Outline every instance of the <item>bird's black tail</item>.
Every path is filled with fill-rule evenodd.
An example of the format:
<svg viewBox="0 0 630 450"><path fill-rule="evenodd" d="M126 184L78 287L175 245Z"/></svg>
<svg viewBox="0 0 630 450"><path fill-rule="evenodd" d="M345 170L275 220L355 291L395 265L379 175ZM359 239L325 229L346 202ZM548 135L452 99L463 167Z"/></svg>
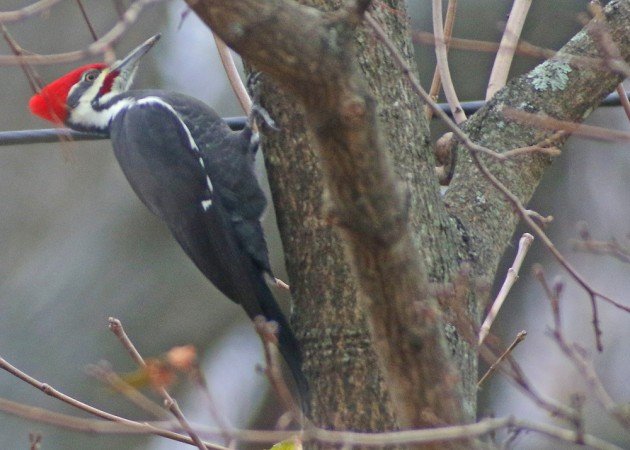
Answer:
<svg viewBox="0 0 630 450"><path fill-rule="evenodd" d="M259 305L266 319L274 321L278 324L278 343L280 352L287 364L295 381L300 397L300 403L304 412L308 413L309 397L309 388L308 383L302 371L302 364L303 360L300 346L284 314L281 310L265 281L261 276L261 284L259 290Z"/></svg>

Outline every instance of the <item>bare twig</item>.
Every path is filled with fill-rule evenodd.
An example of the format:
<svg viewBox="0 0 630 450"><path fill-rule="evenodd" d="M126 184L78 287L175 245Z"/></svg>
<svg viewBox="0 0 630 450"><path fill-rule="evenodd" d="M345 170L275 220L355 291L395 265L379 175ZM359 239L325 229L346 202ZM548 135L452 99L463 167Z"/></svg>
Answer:
<svg viewBox="0 0 630 450"><path fill-rule="evenodd" d="M41 448L42 437L41 434L37 433L29 433L29 438L30 450L40 450Z"/></svg>
<svg viewBox="0 0 630 450"><path fill-rule="evenodd" d="M521 41L516 47L515 54L542 59L549 59L554 58L577 68L587 67L599 69L606 68L613 72L617 73L626 77L630 77L630 65L624 61L615 59L611 61L606 58L602 58L579 55L575 55L563 52L559 53L553 50L540 47ZM499 48L499 44L492 42L458 38L451 38L444 41L452 48L464 50L491 53L496 53ZM413 41L422 45L435 45L436 37L431 33L421 31L413 32Z"/></svg>
<svg viewBox="0 0 630 450"><path fill-rule="evenodd" d="M245 114L249 115L252 107L252 102L239 74L234 61L232 54L226 44L222 41L220 37L213 33L213 35L220 59L232 88Z"/></svg>
<svg viewBox="0 0 630 450"><path fill-rule="evenodd" d="M525 232L519 241L518 249L513 264L509 269L503 284L488 313L483 323L480 328L479 334L478 345L481 345L485 339L494 321L508 294L512 287L518 279L518 273L526 255L534 239L531 234Z"/></svg>
<svg viewBox="0 0 630 450"><path fill-rule="evenodd" d="M546 155L552 157L556 157L561 155L561 150L557 147L553 146L547 147L543 147L539 145L533 145L531 146L526 146L517 148L504 152L503 155L509 158L533 153Z"/></svg>
<svg viewBox="0 0 630 450"><path fill-rule="evenodd" d="M561 130L571 134L597 140L626 142L630 141L630 132L628 132L572 122L556 119L546 115L530 113L512 108L506 107L502 110L506 118L514 120L540 128L551 130Z"/></svg>
<svg viewBox="0 0 630 450"><path fill-rule="evenodd" d="M630 247L621 245L617 240L613 238L608 241L601 241L593 239L588 228L588 223L581 221L577 224L579 239L573 239L570 241L573 245L573 249L576 250L583 251L598 255L608 255L613 257L622 262L630 263ZM627 240L630 236L626 236Z"/></svg>
<svg viewBox="0 0 630 450"><path fill-rule="evenodd" d="M526 338L527 332L524 330L519 332L513 341L510 345L499 357L490 367L477 383L477 388L480 388L484 381L491 376L504 359L508 357L518 344Z"/></svg>
<svg viewBox="0 0 630 450"><path fill-rule="evenodd" d="M47 143L56 142L64 138L59 136L60 134L69 136L73 141L106 139L107 136L100 134L79 132L65 128L60 128L56 129L43 129L8 131L0 131L0 146L9 145L15 145L35 143ZM517 155L520 153L537 152L547 153L551 156L556 156L553 149L553 145L560 134L565 132L561 130L535 145L506 151L502 155L507 158ZM229 117L224 119L233 130L238 130L242 129L247 121L247 117ZM612 93L602 101L601 106L620 106L620 96L616 93ZM481 101L471 101L462 103L463 109L471 114L475 112L485 103ZM450 109L447 104L440 103L435 106L439 108L448 116ZM537 150L541 147L549 150ZM550 148L545 146L550 144Z"/></svg>
<svg viewBox="0 0 630 450"><path fill-rule="evenodd" d="M448 116L432 98L428 94L422 87L406 62L395 46L388 38L381 26L368 13L366 16L366 22L374 32L377 39L383 43L390 53L394 61L403 73L410 83L413 89L430 107L438 118L444 122L457 138L461 142L468 148L474 151L486 154L496 159L501 160L507 159L501 154L488 148L472 142L468 135L462 131L456 123L451 120Z"/></svg>
<svg viewBox="0 0 630 450"><path fill-rule="evenodd" d="M553 399L547 397L537 391L532 384L521 367L508 352L503 359L504 364L495 364L499 357L489 348L487 343L479 348L480 356L490 364L494 364L495 369L503 374L509 382L510 382L531 400L534 404L548 412L554 417L559 417L573 424L575 421L575 411Z"/></svg>
<svg viewBox="0 0 630 450"><path fill-rule="evenodd" d="M102 55L110 51L112 46L124 35L131 25L137 21L143 9L152 4L160 2L165 0L135 0L124 13L122 17L106 34L83 50L47 55L26 55L18 57L6 55L0 55L0 65L19 65L26 63L35 65L44 64L48 65L78 61L91 56ZM2 16L0 16L0 22L2 22Z"/></svg>
<svg viewBox="0 0 630 450"><path fill-rule="evenodd" d="M495 42L451 37L446 39L446 43L450 48L467 51L475 52L492 53L496 54L501 46ZM513 50L516 55L541 59L549 59L558 53L554 50L535 46L524 41L520 41L515 46ZM412 38L415 43L425 46L434 46L436 38L433 33L425 31L413 31Z"/></svg>
<svg viewBox="0 0 630 450"><path fill-rule="evenodd" d="M165 401L165 406L177 419L182 427L191 438L197 447L201 450L208 450L205 444L191 427L177 403L164 387L158 387L158 391ZM120 321L117 318L109 317L109 329L113 332L130 354L132 358L141 368L146 369L147 365L143 358L128 337Z"/></svg>
<svg viewBox="0 0 630 450"><path fill-rule="evenodd" d="M576 343L571 343L566 340L562 331L562 326L560 310L560 294L561 288L554 286L554 288L550 287L545 277L541 267L537 267L535 271L536 277L542 285L551 306L554 324L551 334L560 349L576 368L605 411L625 428L630 430L630 418L626 415L620 414L618 406L606 390L593 365L592 361L587 355L587 351Z"/></svg>
<svg viewBox="0 0 630 450"><path fill-rule="evenodd" d="M446 40L451 39L457 7L457 0L449 0L446 15L444 27L444 36ZM433 100L437 100L441 87L441 82L440 69L436 66L429 91L429 94ZM425 108L425 113L428 120L431 120L433 113L432 109L427 105ZM448 52L449 45L446 43L446 48Z"/></svg>
<svg viewBox="0 0 630 450"><path fill-rule="evenodd" d="M601 341L601 331L599 327L598 315L596 301L598 298L626 312L630 312L630 307L623 305L595 290L586 280L568 261L557 249L553 243L524 207L519 198L515 195L500 181L492 174L480 159L477 153L471 151L471 156L475 164L495 188L499 190L506 199L518 213L521 218L526 224L543 243L556 259L579 285L588 293L591 302L593 313L593 325L595 333L596 345L599 351L603 351L603 345Z"/></svg>
<svg viewBox="0 0 630 450"><path fill-rule="evenodd" d="M517 148L509 150L503 153L504 156L511 157L532 153L546 154L549 156L560 156L561 150L554 145L567 134L564 130L560 130L542 141L534 145Z"/></svg>
<svg viewBox="0 0 630 450"><path fill-rule="evenodd" d="M627 96L627 94L625 91L624 85L621 83L617 86L616 91L619 96L621 104L628 119L630 120L630 101Z"/></svg>
<svg viewBox="0 0 630 450"><path fill-rule="evenodd" d="M548 424L537 423L511 417L487 418L471 424L438 428L377 433L369 433L338 431L316 428L309 428L300 432L300 437L303 442L318 442L326 444L342 444L355 446L376 447L396 445L437 443L483 436L504 428L531 431L543 434L563 442L573 443L577 439L575 431ZM114 434L155 434L150 430L171 425L173 422L149 422L126 425L98 420L79 418L46 410L41 408L26 406L19 403L0 398L0 410L30 420L85 433ZM288 439L296 435L294 431L231 430L231 435L240 441L254 443L273 443ZM583 437L585 444L593 448L603 450L623 450L615 445L586 433ZM200 433L216 435L220 434L219 430L201 426L194 426ZM227 448L215 445L211 449L228 450Z"/></svg>
<svg viewBox="0 0 630 450"><path fill-rule="evenodd" d="M87 373L100 381L127 398L134 404L158 419L165 419L169 412L143 394L137 389L130 385L116 373L115 373L107 363L103 362L93 365L89 365L86 369Z"/></svg>
<svg viewBox="0 0 630 450"><path fill-rule="evenodd" d="M618 47L614 42L607 28L604 24L603 6L597 1L591 1L589 4L589 10L594 18L597 19L590 24L587 29L595 41L601 51L606 54L607 65L610 66L610 61L617 61L621 59L621 54ZM630 121L630 102L626 95L623 83L620 83L616 89L619 94L621 99L621 103L628 118Z"/></svg>
<svg viewBox="0 0 630 450"><path fill-rule="evenodd" d="M584 444L592 448L602 450L621 450L621 448L609 442L588 434L580 436L579 433L573 430L569 430L543 423L535 423L525 420L514 420L513 426L518 429L523 430L536 432L558 440L563 442L576 443L578 444L581 436Z"/></svg>
<svg viewBox="0 0 630 450"><path fill-rule="evenodd" d="M512 7L492 69L486 93L486 100L488 100L500 89L504 86L507 80L517 44L527 15L531 4L532 0L515 0Z"/></svg>
<svg viewBox="0 0 630 450"><path fill-rule="evenodd" d="M435 50L437 61L437 65L439 69L445 95L456 123L460 124L466 120L466 115L461 106L453 84L448 63L448 55L442 16L442 0L432 0L432 7L433 27L435 35Z"/></svg>
<svg viewBox="0 0 630 450"><path fill-rule="evenodd" d="M266 367L263 369L273 389L286 410L290 412L295 420L299 421L303 419L303 415L297 403L285 381L280 368L276 334L277 326L274 322L268 322L263 316L259 316L254 319L255 329L259 336L263 345Z"/></svg>
<svg viewBox="0 0 630 450"><path fill-rule="evenodd" d="M11 11L0 11L0 23L6 24L23 20L34 15L43 13L47 11L56 4L61 2L63 0L40 0L32 4L17 10Z"/></svg>
<svg viewBox="0 0 630 450"><path fill-rule="evenodd" d="M81 132L66 128L57 128L53 129L43 129L8 131L0 131L0 146L40 143L53 143L67 139L74 141L97 140L109 139L106 134ZM247 117L229 117L224 119L229 126L234 130L242 130L247 122Z"/></svg>
<svg viewBox="0 0 630 450"><path fill-rule="evenodd" d="M24 61L21 65L22 70L26 77L31 89L34 94L40 92L40 91L44 84L39 75L33 67ZM1 23L0 27L4 38L10 47L13 53L18 57L22 57L25 53L24 49L12 38L5 26ZM73 159L70 149L66 146L62 146L62 154L65 160L69 161ZM68 143L72 140L63 134L59 134L58 140L62 143ZM57 129L61 129L61 125L57 125ZM59 124L61 124L61 120L58 120Z"/></svg>
<svg viewBox="0 0 630 450"><path fill-rule="evenodd" d="M383 30L368 14L366 20L380 41L387 47L395 62L409 81L414 90L423 100L429 104L436 114L450 129L462 144L470 151L474 163L495 188L499 190L516 211L565 269L580 285L589 295L593 308L593 323L596 336L597 349L602 350L595 299L598 298L624 311L630 312L630 307L621 304L593 289L583 277L566 259L557 249L541 228L531 216L522 204L519 198L515 195L500 181L490 172L480 158L479 153L487 154L499 160L505 159L504 155L474 143L467 135L440 110L438 106L423 89L396 48L387 37Z"/></svg>
<svg viewBox="0 0 630 450"><path fill-rule="evenodd" d="M160 429L150 425L137 422L104 411L82 402L59 391L47 384L39 381L27 374L21 371L0 357L0 368L48 395L61 401L75 408L97 417L116 423L120 429L126 428L136 430L134 433L140 431L147 434L153 434L181 442L186 443L193 444L192 438L170 431L164 429ZM223 447L213 444L207 443L208 449L227 450ZM11 412L9 408L2 408L0 403L0 409ZM54 423L52 424L63 426L63 423ZM7 400L1 400L6 404Z"/></svg>
<svg viewBox="0 0 630 450"><path fill-rule="evenodd" d="M31 66L26 63L22 63L21 67L25 75L33 93L39 92L44 83L36 72ZM5 27L3 23L0 27L4 38L14 54L18 57L24 55L25 51L21 47L11 36L6 27Z"/></svg>
<svg viewBox="0 0 630 450"><path fill-rule="evenodd" d="M547 397L536 390L525 374L523 370L509 353L504 360L509 364L509 369L505 370L505 364L497 366L508 375L508 379L514 383L524 394L538 406L551 414L552 416L561 418L572 424L576 422L576 411L569 407L553 399Z"/></svg>
<svg viewBox="0 0 630 450"><path fill-rule="evenodd" d="M229 431L231 427L228 424L225 417L217 407L203 371L199 365L198 361L196 361L193 368L192 377L204 396L207 404L210 415L216 423L226 443L229 443L232 439Z"/></svg>
<svg viewBox="0 0 630 450"><path fill-rule="evenodd" d="M81 12L83 18L86 23L90 33L94 41L98 41L98 37L90 20L84 7L82 0L76 0L78 6Z"/></svg>

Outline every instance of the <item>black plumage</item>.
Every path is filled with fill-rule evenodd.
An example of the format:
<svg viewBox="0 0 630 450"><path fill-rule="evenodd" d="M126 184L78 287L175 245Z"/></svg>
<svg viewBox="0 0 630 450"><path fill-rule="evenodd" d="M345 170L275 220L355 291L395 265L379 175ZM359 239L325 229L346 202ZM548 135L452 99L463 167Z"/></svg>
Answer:
<svg viewBox="0 0 630 450"><path fill-rule="evenodd" d="M129 105L116 114L109 125L109 132L116 157L132 188L147 207L167 224L174 237L203 274L229 298L242 306L250 318L260 315L279 324L279 347L301 390L305 390L306 383L300 369L302 361L299 345L264 278L265 273L272 277L267 247L260 220L266 206L266 198L258 183L254 170L256 143L252 141L252 132L249 127L234 133L212 109L199 100L181 94L147 90L127 92L114 97L107 102L110 106L121 101L130 100Z"/></svg>

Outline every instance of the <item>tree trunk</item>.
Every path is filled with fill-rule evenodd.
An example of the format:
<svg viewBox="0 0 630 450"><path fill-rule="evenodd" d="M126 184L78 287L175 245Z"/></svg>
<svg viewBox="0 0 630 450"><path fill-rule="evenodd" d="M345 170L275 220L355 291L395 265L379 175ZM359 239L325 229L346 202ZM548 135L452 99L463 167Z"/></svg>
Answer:
<svg viewBox="0 0 630 450"><path fill-rule="evenodd" d="M356 282L345 259L342 240L332 226L325 204L326 189L314 142L305 129L303 112L291 96L283 94L274 82L266 78L262 88L262 102L279 124L280 132L266 132L263 147L288 269L295 303L294 322L305 351L305 369L312 386L312 417L316 424L328 428L377 431L396 428L393 410L372 348L370 331L357 296ZM433 168L435 164L429 140L428 125L418 98L411 90L400 70L393 65L386 51L367 30L361 29L356 32L357 54L360 67L379 106L379 117L396 172L408 194L409 214L414 240L432 282L445 283L457 269L459 260L451 223L442 208ZM387 8L376 8L372 13L400 49L410 65L415 68L406 12L405 2L390 2ZM475 419L476 358L468 345L451 332L449 336L466 395L467 420ZM315 1L309 3L325 11L337 6L338 1Z"/></svg>
<svg viewBox="0 0 630 450"><path fill-rule="evenodd" d="M271 75L259 85L262 101L280 126L280 132L265 132L263 145L295 303L294 325L305 352L305 371L312 387L312 414L315 424L327 428L375 431L400 427L420 427L475 420L476 408L477 353L471 338L486 300L476 296L460 265L469 262L472 277L491 279L519 219L509 205L482 175L462 148L456 177L445 198L440 197L422 106L387 51L360 23L362 0L328 15L282 0L196 1L192 6L221 37L255 67ZM505 105L581 121L621 79L620 74L599 68L573 69L561 89L545 89L540 81L553 78L556 63L541 64L533 73L511 83L465 125L473 140L500 151L536 143L549 134L505 118L501 111ZM548 162L544 157L532 156L489 165L523 202L528 201ZM413 68L404 1L377 2L371 12ZM613 0L606 8L605 24L623 59L630 56L630 0ZM579 33L567 47L567 52L610 59L585 32ZM339 1L312 0L309 4L324 10L339 8ZM432 293L428 281L441 288ZM390 160L397 176L390 178ZM440 312L436 307L435 294L440 298ZM375 103L378 107L378 120L373 117Z"/></svg>

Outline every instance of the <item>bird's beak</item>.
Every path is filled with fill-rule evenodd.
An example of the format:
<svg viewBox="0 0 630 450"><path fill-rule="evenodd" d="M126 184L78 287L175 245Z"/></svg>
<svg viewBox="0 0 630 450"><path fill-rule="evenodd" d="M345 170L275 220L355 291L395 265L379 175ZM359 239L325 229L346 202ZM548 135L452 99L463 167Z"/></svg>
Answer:
<svg viewBox="0 0 630 450"><path fill-rule="evenodd" d="M138 66L141 58L157 43L161 36L160 34L157 34L147 40L142 44L129 53L126 57L113 63L110 67L110 73L118 70L119 74L117 78L126 81L126 85L124 89L128 88L132 81Z"/></svg>

